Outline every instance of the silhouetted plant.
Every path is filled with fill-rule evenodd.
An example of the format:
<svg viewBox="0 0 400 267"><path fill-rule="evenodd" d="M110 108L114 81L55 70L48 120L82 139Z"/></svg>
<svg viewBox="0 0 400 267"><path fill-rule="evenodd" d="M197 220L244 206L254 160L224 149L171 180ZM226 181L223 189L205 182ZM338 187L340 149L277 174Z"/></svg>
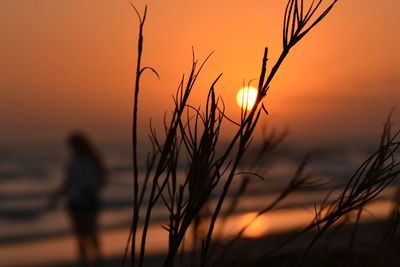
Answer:
<svg viewBox="0 0 400 267"><path fill-rule="evenodd" d="M365 207L365 205L379 195L400 173L400 162L397 161L395 154L398 150L400 143L398 139L399 131L391 137L390 124L390 119L385 125L379 149L362 164L348 181L344 189L337 199L324 201L316 212L316 216L313 225L318 226L318 231L305 252L305 256L323 233L342 217L350 212L361 210ZM357 224L360 215L358 215Z"/></svg>
<svg viewBox="0 0 400 267"><path fill-rule="evenodd" d="M243 235L248 228L261 216L267 213L272 210L280 203L290 194L295 191L302 189L307 189L318 186L319 184L318 180L314 178L310 175L304 173L304 170L308 161L308 154L301 162L298 167L295 173L286 186L277 196L273 201L264 208L256 213L239 231L236 235L227 242L219 256L218 256L214 262L215 265L222 260L225 256L231 250L234 245Z"/></svg>
<svg viewBox="0 0 400 267"><path fill-rule="evenodd" d="M141 58L143 51L143 27L146 19L147 7L142 15L134 8L140 21L137 65L134 98L132 135L133 151L134 185L133 220L131 231L131 265L135 266L136 239L140 208L144 194L148 195L140 244L138 266L143 267L146 246L147 234L155 204L162 201L169 212L169 223L163 226L169 233L168 252L163 266L173 266L177 252L191 226L217 186L223 187L219 193L216 205L212 208L206 238L202 241L200 266L205 266L210 262L209 252L217 219L221 217L221 210L234 178L238 173L238 168L252 139L253 133L263 111L268 114L263 102L272 80L291 49L331 11L337 0L333 0L323 7L323 0L315 1L289 0L285 10L283 28L283 47L280 56L267 75L267 67L268 49L265 47L258 87L258 93L253 109L242 108L240 121L236 122L226 115L222 98L215 95L215 86L221 76L221 73L210 86L204 108L190 106L188 101L197 79L208 58L199 65L193 53L192 67L187 78L183 76L174 98L174 107L169 119L165 118L163 138L159 137L155 129L151 127L151 138L154 148L148 166L145 187L139 190L139 183L137 157L137 109L141 75L147 68L159 76L154 69L147 67L141 68ZM323 225L315 240L334 222L344 213L370 200L385 187L381 184L384 179L367 178L367 186L362 178L353 178L338 202L323 203L317 213L316 220L311 227ZM270 210L291 192L310 183L309 178L302 175L304 162L288 186L273 203L260 212L258 216ZM224 121L234 123L237 127L236 131L225 150L217 151L221 126ZM188 156L187 173L183 180L179 179L177 171L180 160ZM371 168L370 163L366 163L365 168ZM370 190L365 196L365 186ZM326 209L326 217L320 218ZM239 238L244 230L237 234Z"/></svg>
<svg viewBox="0 0 400 267"><path fill-rule="evenodd" d="M359 222L360 217L366 205L372 201L395 179L400 175L400 162L396 156L399 151L400 142L399 137L400 132L396 132L393 136L391 132L391 121L389 116L385 124L379 146L376 152L367 158L347 181L346 185L341 191L338 196L334 197L334 190L330 191L319 205L315 205L315 219L305 228L288 239L285 240L262 257L261 261L265 260L278 250L299 236L311 230L316 230L316 232L306 249L299 264L304 264L305 259L311 249L320 238L339 221L351 213L357 212L355 228ZM393 230L388 229L388 236L395 228L395 224L390 227ZM354 231L351 240L354 238L355 233ZM354 242L351 241L351 247Z"/></svg>

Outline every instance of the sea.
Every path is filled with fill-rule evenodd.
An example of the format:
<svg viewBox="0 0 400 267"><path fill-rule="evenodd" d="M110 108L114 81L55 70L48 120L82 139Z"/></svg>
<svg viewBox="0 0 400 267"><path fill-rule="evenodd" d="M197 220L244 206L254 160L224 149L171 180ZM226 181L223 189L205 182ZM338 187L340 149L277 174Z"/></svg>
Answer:
<svg viewBox="0 0 400 267"><path fill-rule="evenodd" d="M64 178L65 166L68 159L68 150L61 144L56 145L24 146L2 145L0 151L0 246L5 246L71 235L71 225L62 201L56 209L48 209L49 196L59 188ZM308 155L308 161L303 174L312 176L317 185L305 188L294 192L275 208L282 211L311 208L322 201L328 192L332 190L340 191L357 168L377 148L377 144L339 144L315 147L311 149L288 143L284 143L257 160L256 165L254 155L257 155L257 144L249 148L240 167L236 176L226 203L231 202L246 173L258 173L260 176L250 176L250 182L235 211L234 216L245 216L256 213L270 204L282 191L296 172L303 159ZM108 171L107 183L101 195L103 205L101 210L100 225L101 231L129 228L132 218L133 182L131 145L119 142L98 145ZM159 201L154 208L152 226L161 226L167 222L168 214L163 202ZM397 185L393 184L379 199L390 201ZM140 177L144 177L146 152L139 152L141 160L139 165ZM210 207L214 205L221 191L220 185L211 196ZM181 179L185 176L187 165L183 163L178 166L178 175ZM140 213L144 213L147 202L146 196Z"/></svg>

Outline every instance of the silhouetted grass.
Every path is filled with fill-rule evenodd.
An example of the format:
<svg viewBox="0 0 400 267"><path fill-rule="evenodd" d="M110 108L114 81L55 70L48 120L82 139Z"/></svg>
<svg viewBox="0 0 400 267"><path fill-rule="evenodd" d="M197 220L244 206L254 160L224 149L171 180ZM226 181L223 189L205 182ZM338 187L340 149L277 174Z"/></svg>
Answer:
<svg viewBox="0 0 400 267"><path fill-rule="evenodd" d="M280 244L267 254L263 256L263 260L267 258L283 246L292 241L299 236L311 230L316 230L316 233L306 248L300 263L303 264L306 257L311 249L320 238L340 220L352 212L357 212L355 227L358 225L361 214L364 210L365 206L373 200L395 179L400 175L400 163L397 158L400 144L399 136L400 132L396 132L393 136L391 132L391 121L389 116L385 124L379 146L376 152L367 158L347 181L345 186L337 197L332 197L334 190L330 191L319 205L315 205L315 219L304 229ZM354 229L351 238L350 250L352 249L355 233ZM397 223L388 228L389 233L393 233L393 229Z"/></svg>
<svg viewBox="0 0 400 267"><path fill-rule="evenodd" d="M210 250L214 237L214 231L217 220L229 216L235 209L247 186L248 179L244 179L225 214L221 213L235 176L241 174L238 169L252 140L253 134L262 113L269 114L263 104L271 82L292 48L318 24L322 21L338 1L319 1L288 0L284 14L283 31L283 45L280 57L267 73L268 49L265 48L260 74L257 99L252 109L242 108L240 120L236 122L227 116L223 99L215 94L215 87L222 74L218 75L208 90L208 94L203 107L194 107L189 102L189 97L194 89L197 79L209 57L199 64L193 51L192 65L188 75L183 75L173 100L173 108L169 118L164 117L164 131L160 134L151 126L150 137L154 149L150 152L143 188L139 189L139 182L137 158L137 111L141 75L147 68L159 76L153 68L140 66L143 49L143 28L146 18L147 6L142 16L132 4L140 22L137 63L134 97L132 134L134 175L133 220L127 250L131 241L131 266L143 266L146 248L147 234L152 219L153 209L156 203L162 202L169 213L169 223L163 227L169 234L168 249L163 265L167 267L174 266L176 256L191 228L199 223L199 215L206 209L210 210L209 219L201 222L207 226L207 233L201 241L199 260L192 261L193 265L205 266L218 263L219 259L226 255L237 240L241 238L248 225L243 228L228 244L216 259L211 259ZM392 137L388 121L378 151L365 161L349 180L339 197L332 199L329 194L323 203L315 207L315 219L302 233L317 228L316 234L310 243L304 254L304 259L319 238L341 218L352 211L357 211L361 214L363 207L377 196L399 174L398 165L394 155L398 148L397 134ZM292 192L301 188L315 185L316 181L303 173L307 161L306 157L285 189L279 194L275 200L257 214L253 220L271 210ZM236 124L236 131L224 149L220 148L220 134L224 122ZM273 135L266 139L260 151L260 157L281 141L284 134L276 139ZM148 196L142 233L138 233L139 211L144 195ZM178 165L183 159L187 159L186 175L182 182L178 177ZM219 187L216 206L207 207L212 193ZM136 244L136 235L140 236L140 243ZM136 259L136 251L140 255Z"/></svg>

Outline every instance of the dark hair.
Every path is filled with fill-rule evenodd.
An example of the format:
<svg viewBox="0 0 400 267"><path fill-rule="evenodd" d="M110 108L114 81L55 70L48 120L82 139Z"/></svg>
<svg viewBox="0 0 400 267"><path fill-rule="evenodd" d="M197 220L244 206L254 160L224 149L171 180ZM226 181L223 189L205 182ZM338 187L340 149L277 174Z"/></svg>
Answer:
<svg viewBox="0 0 400 267"><path fill-rule="evenodd" d="M73 151L75 153L79 156L88 159L92 160L95 164L100 178L101 182L104 182L106 173L105 170L102 160L99 153L97 151L89 140L84 134L78 132L71 134L68 139L67 142L69 146Z"/></svg>

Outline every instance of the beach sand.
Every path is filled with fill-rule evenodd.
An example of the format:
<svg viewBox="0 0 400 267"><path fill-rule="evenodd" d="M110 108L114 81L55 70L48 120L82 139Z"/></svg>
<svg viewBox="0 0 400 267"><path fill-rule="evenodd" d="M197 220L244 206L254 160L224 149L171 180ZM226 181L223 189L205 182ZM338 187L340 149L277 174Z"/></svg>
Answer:
<svg viewBox="0 0 400 267"><path fill-rule="evenodd" d="M0 261L2 267L75 266L77 256L74 237L71 233L63 236L0 245ZM279 209L262 216L246 231L244 240L237 246L238 251L233 255L246 255L242 258L252 258L257 254L267 251L271 244L276 244L278 239L297 229L304 227L313 217L313 213L307 208L295 208L293 209ZM103 254L106 261L105 266L121 266L121 261L129 232L129 227L121 227L116 229L106 229L101 232L101 239ZM367 207L368 212L363 219L360 235L374 239L373 235L379 235L384 219L388 216L391 205L389 201L381 201L373 203ZM152 225L149 232L148 247L149 261L146 266L156 266L160 265L161 255L166 251L167 237L166 232L158 225ZM255 213L236 214L224 227L224 232L227 236L237 231L253 217ZM304 250L304 238L291 244L278 255L286 254L295 255ZM349 231L340 231L333 242L338 250L345 246L349 235ZM328 251L335 251L330 247Z"/></svg>

